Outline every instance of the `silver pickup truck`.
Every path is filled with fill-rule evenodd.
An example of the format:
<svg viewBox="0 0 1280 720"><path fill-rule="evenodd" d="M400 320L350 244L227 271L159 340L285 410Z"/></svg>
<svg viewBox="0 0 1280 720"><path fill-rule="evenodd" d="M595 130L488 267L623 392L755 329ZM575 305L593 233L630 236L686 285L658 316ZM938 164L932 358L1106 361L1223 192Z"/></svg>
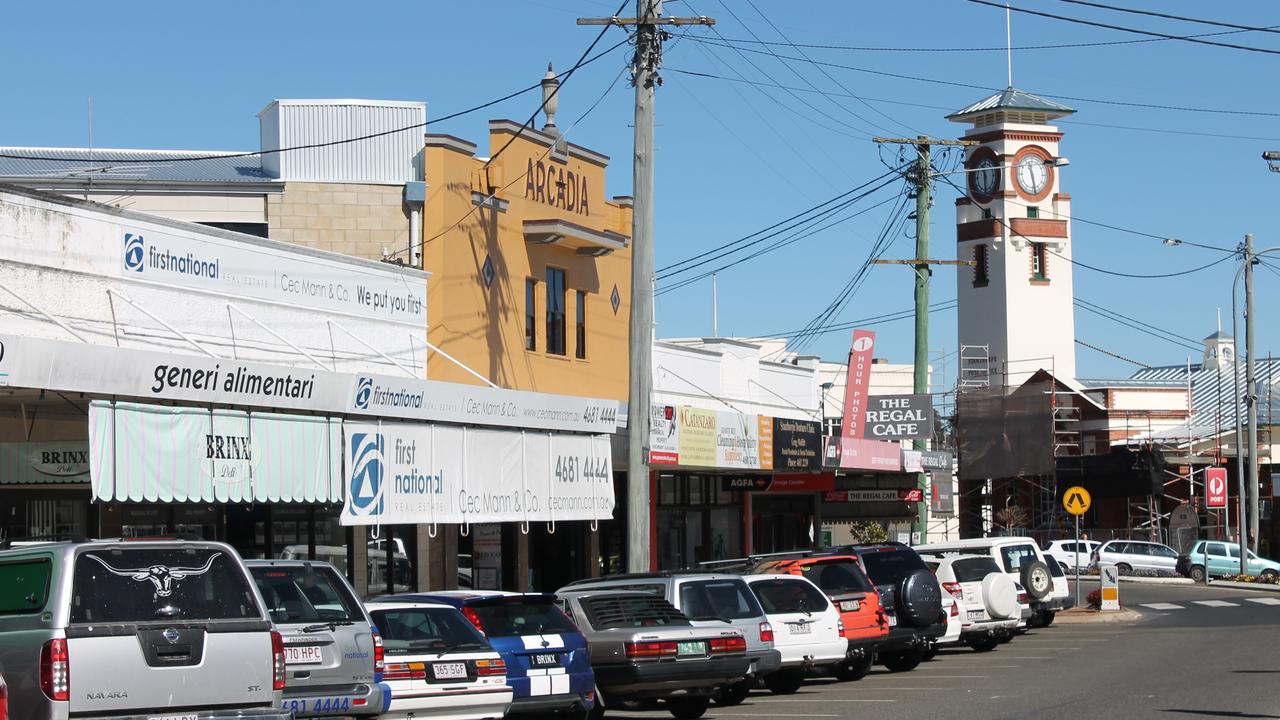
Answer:
<svg viewBox="0 0 1280 720"><path fill-rule="evenodd" d="M285 679L285 656L282 642L240 557L230 546L210 541L114 541L36 543L17 549L0 549L0 672L9 683L10 720L222 720L290 720L291 713L280 708Z"/></svg>

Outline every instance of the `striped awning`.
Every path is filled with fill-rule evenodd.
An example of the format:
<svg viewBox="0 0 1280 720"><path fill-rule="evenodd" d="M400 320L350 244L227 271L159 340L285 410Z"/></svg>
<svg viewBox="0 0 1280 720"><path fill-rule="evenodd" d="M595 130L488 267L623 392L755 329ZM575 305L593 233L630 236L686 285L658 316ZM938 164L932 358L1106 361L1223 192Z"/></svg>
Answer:
<svg viewBox="0 0 1280 720"><path fill-rule="evenodd" d="M68 441L15 443L0 443L0 486L11 485L71 484L89 482L89 445L87 440Z"/></svg>
<svg viewBox="0 0 1280 720"><path fill-rule="evenodd" d="M341 452L341 420L335 418L248 412L239 410L147 405L94 400L89 411L89 464L94 497L101 501L326 503L342 501Z"/></svg>

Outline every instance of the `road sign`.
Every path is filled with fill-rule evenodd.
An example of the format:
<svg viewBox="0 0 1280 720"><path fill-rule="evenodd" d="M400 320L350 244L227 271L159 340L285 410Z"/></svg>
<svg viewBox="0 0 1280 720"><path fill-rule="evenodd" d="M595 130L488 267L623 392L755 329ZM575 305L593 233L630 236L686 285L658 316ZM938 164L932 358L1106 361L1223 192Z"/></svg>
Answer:
<svg viewBox="0 0 1280 720"><path fill-rule="evenodd" d="M1116 565L1105 565L1100 568L1101 584L1101 603L1100 610L1105 611L1120 611L1118 584L1119 571Z"/></svg>
<svg viewBox="0 0 1280 720"><path fill-rule="evenodd" d="M1187 553L1197 540L1200 523L1199 516L1191 505L1184 503L1175 508L1171 513L1169 522L1170 544L1178 553Z"/></svg>
<svg viewBox="0 0 1280 720"><path fill-rule="evenodd" d="M1227 468L1209 468L1205 470L1206 494L1207 498L1206 507L1212 509L1227 508Z"/></svg>
<svg viewBox="0 0 1280 720"><path fill-rule="evenodd" d="M1063 499L1063 505L1067 512L1073 515L1079 516L1087 512L1091 504L1091 497L1087 490L1081 486L1074 486L1066 490Z"/></svg>

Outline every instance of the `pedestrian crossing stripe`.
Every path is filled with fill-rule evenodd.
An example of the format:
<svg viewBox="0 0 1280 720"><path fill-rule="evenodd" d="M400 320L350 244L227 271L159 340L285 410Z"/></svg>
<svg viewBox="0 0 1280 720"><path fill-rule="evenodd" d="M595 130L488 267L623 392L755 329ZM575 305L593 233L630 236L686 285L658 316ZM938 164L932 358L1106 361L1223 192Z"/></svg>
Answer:
<svg viewBox="0 0 1280 720"><path fill-rule="evenodd" d="M1139 607L1160 611L1168 611L1186 609L1186 605L1165 602L1142 603ZM1190 603L1209 607L1239 607L1240 603L1214 599L1216 600L1189 601ZM1280 606L1280 598L1274 597L1255 597L1243 599L1253 603L1268 606Z"/></svg>
<svg viewBox="0 0 1280 720"><path fill-rule="evenodd" d="M1239 607L1238 603L1221 600L1203 600L1201 601L1192 601L1197 604L1209 607Z"/></svg>
<svg viewBox="0 0 1280 720"><path fill-rule="evenodd" d="M1259 597L1257 598L1248 598L1248 601L1259 604L1275 606L1276 605L1280 605L1280 598L1270 597Z"/></svg>
<svg viewBox="0 0 1280 720"><path fill-rule="evenodd" d="M1143 607L1155 610L1177 610L1184 609L1183 606L1171 603L1145 603L1140 606Z"/></svg>

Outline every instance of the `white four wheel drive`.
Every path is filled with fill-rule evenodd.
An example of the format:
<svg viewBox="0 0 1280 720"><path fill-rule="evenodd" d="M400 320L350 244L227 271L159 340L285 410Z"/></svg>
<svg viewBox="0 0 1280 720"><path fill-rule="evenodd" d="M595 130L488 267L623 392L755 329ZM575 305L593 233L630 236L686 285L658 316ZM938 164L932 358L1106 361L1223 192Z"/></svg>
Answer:
<svg viewBox="0 0 1280 720"><path fill-rule="evenodd" d="M993 650L1003 638L1013 633L1021 618L1021 609L1018 599L1019 592L1013 580L1005 574L989 555L926 555L923 560L933 569L944 592L955 598L959 604L959 617L951 620L961 625L958 640L979 651ZM952 635L949 621L948 635Z"/></svg>
<svg viewBox="0 0 1280 720"><path fill-rule="evenodd" d="M1069 607L1069 598L1062 588L1055 588L1054 575L1035 540L1029 537L1012 536L1002 537L975 538L916 546L918 552L931 555L970 554L990 556L995 561L1000 570L1025 588L1033 612L1032 625L1046 625L1051 623L1056 612Z"/></svg>

